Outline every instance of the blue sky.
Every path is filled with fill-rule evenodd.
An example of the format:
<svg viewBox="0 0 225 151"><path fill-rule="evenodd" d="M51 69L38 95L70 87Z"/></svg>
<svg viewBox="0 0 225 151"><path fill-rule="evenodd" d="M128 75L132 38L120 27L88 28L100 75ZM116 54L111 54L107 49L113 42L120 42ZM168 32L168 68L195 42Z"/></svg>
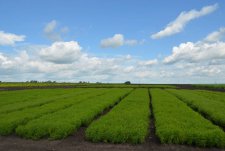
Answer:
<svg viewBox="0 0 225 151"><path fill-rule="evenodd" d="M132 82L151 83L224 83L225 81L223 65L225 65L224 29L225 25L225 3L221 1L197 0L191 0L186 3L180 0L164 1L158 0L110 1L98 0L94 1L78 0L59 0L55 1L51 0L42 0L36 1L20 0L16 2L11 0L1 0L0 3L0 37L0 81L48 80L67 81L75 82L81 80L94 82L98 81L107 82L122 82L126 80L131 80ZM177 51L173 53L174 47L177 47ZM211 40L205 40L209 36ZM7 36L11 34L15 36Z"/></svg>

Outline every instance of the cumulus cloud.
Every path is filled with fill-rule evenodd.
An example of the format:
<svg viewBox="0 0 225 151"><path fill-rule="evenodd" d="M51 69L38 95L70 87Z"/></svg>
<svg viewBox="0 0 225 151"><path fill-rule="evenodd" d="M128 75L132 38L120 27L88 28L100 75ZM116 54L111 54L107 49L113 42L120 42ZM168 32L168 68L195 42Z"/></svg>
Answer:
<svg viewBox="0 0 225 151"><path fill-rule="evenodd" d="M201 41L194 42L190 42L182 43L178 46L173 47L172 52L173 53L165 58L164 58L163 62L167 64L170 64L180 62L197 62L213 60L221 59L225 59L225 42L220 40L222 36L223 37L225 35L224 28L222 28L217 31L211 33L205 38Z"/></svg>
<svg viewBox="0 0 225 151"><path fill-rule="evenodd" d="M24 41L26 36L22 35L18 35L10 33L7 33L3 31L0 31L0 46L3 45L13 45L17 42L21 42Z"/></svg>
<svg viewBox="0 0 225 151"><path fill-rule="evenodd" d="M120 34L116 34L112 37L101 40L100 45L103 48L116 48L124 45L133 46L138 44L140 43L141 45L143 41L138 42L138 40L132 39L126 39L125 40L124 35Z"/></svg>
<svg viewBox="0 0 225 151"><path fill-rule="evenodd" d="M181 12L179 16L173 21L168 24L164 29L156 33L151 35L151 38L154 39L158 39L175 34L181 32L187 23L197 18L204 16L213 12L218 8L218 4L213 4L215 5L211 5L203 7L202 9L198 11L199 10L191 10L187 12Z"/></svg>
<svg viewBox="0 0 225 151"><path fill-rule="evenodd" d="M58 24L56 20L53 20L51 21L45 25L44 30L43 30L46 37L50 40L54 42L55 41L62 41L63 37L62 39L62 34L67 33L69 31L68 27L62 27L61 29L57 30L57 26Z"/></svg>
<svg viewBox="0 0 225 151"><path fill-rule="evenodd" d="M44 60L60 64L69 63L70 63L76 60L80 57L81 53L81 46L77 43L79 42L74 41L71 41L67 42L54 42L51 46L44 48L41 49L39 53L39 54Z"/></svg>
<svg viewBox="0 0 225 151"><path fill-rule="evenodd" d="M151 68L150 69L148 65L152 64L151 67L153 67L155 61L146 61L146 63L143 62L141 66L137 63L142 62L142 61L130 55L123 55L112 57L100 57L91 55L83 51L80 45L75 41L71 41L67 42L55 42L48 46L43 46L39 47L35 46L34 51L29 51L31 50L30 46L26 51L26 47L21 51L13 56L1 53L0 54L0 75L2 80L12 81L16 79L19 81L25 81L34 79L39 81L44 80L71 81L75 82L80 81L89 81L94 82L98 81L105 82L123 82L127 80L133 81L141 76L137 73L141 73L147 70L152 73ZM149 77L145 77L146 79L156 75L152 74ZM140 78L139 82L143 80Z"/></svg>
<svg viewBox="0 0 225 151"><path fill-rule="evenodd" d="M192 43L194 42L189 42L185 43L181 43L179 46L173 47L173 49L172 54L164 59L164 63L170 64L171 63L175 63L180 61L195 62L206 61L212 59L224 59L225 57L225 42L208 43L200 42Z"/></svg>
<svg viewBox="0 0 225 151"><path fill-rule="evenodd" d="M124 36L121 34L115 34L114 36L106 39L101 40L101 44L100 42L102 48L109 48L107 47L115 48L123 45L124 43Z"/></svg>
<svg viewBox="0 0 225 151"><path fill-rule="evenodd" d="M205 75L212 76L220 74L222 71L221 69L216 66L196 66L198 67L190 68L189 72L187 72L187 75L190 76L203 76Z"/></svg>
<svg viewBox="0 0 225 151"><path fill-rule="evenodd" d="M163 59L164 63L162 65L161 60L155 59L145 60L136 56L126 55L122 55L110 57L102 57L91 55L83 50L77 41L58 41L46 46L40 45L29 45L17 51L13 54L0 52L0 73L1 81L19 81L36 80L43 81L50 80L74 82L83 81L87 81L94 82L98 81L103 82L123 82L129 80L132 82L141 83L201 83L214 82L214 78L219 82L224 82L225 68L224 69L225 61L225 55L223 37L223 27L217 31L210 34L201 40L196 42L189 42L183 43L173 48L172 54ZM215 33L214 38L208 38Z"/></svg>

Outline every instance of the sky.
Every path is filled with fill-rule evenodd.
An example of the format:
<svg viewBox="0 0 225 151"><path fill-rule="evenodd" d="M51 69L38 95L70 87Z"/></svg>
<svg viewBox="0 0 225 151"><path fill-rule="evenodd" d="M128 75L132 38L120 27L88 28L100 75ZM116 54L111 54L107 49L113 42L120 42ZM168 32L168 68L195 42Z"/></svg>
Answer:
<svg viewBox="0 0 225 151"><path fill-rule="evenodd" d="M80 81L99 82L111 82L115 83L129 81L133 83L175 83L179 84L186 83L225 83L225 2L217 0L190 0L186 2L178 0L165 1L161 0L116 0L112 1L98 0L93 1L89 0L32 0L0 0L0 81L26 81L33 80L44 81L51 80L61 82L76 82Z"/></svg>

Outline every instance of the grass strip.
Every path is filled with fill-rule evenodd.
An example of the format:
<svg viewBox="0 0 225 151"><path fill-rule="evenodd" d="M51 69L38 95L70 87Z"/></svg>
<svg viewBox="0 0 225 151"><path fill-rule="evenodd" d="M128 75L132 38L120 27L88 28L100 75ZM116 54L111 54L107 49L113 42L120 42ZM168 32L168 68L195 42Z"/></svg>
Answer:
<svg viewBox="0 0 225 151"><path fill-rule="evenodd" d="M49 97L57 96L69 93L74 92L79 89L33 89L31 90L10 91L0 91L0 110L5 105L11 105L15 103L20 103L28 101L34 101L39 100L44 98Z"/></svg>
<svg viewBox="0 0 225 151"><path fill-rule="evenodd" d="M223 92L210 91L204 90L194 90L196 91L191 91L199 95L206 97L206 98L214 101L218 101L224 103L225 105L225 93Z"/></svg>
<svg viewBox="0 0 225 151"><path fill-rule="evenodd" d="M224 102L218 101L218 97L213 96L209 97L204 96L200 93L198 93L192 90L181 90L169 89L168 91L174 94L175 95L190 106L190 107L204 115L207 119L209 119L215 123L216 124L224 128L225 126L225 106ZM210 93L209 95L211 95Z"/></svg>
<svg viewBox="0 0 225 151"><path fill-rule="evenodd" d="M154 117L155 117L156 133L162 143L177 144L181 144L194 145L202 147L213 147L211 146L220 147L225 147L225 134L222 129L217 126L212 124L211 122L204 118L198 113L189 108L186 104L170 93L164 90L158 89L151 89L150 92L151 92L153 109Z"/></svg>
<svg viewBox="0 0 225 151"><path fill-rule="evenodd" d="M90 98L88 98L80 103L64 110L59 111L52 114L47 115L29 122L25 125L20 126L16 129L16 133L21 136L27 138L35 139L39 139L44 137L48 137L51 139L61 139L66 137L76 131L80 126L89 124L93 119L105 109L111 106L112 106L131 90L132 89L110 89L110 92L107 93L103 95Z"/></svg>
<svg viewBox="0 0 225 151"><path fill-rule="evenodd" d="M46 95L45 97L35 100L37 99L22 102L14 103L15 104L10 104L0 107L0 114L8 113L16 111L25 109L26 108L30 108L39 106L47 104L55 101L59 99L65 99L70 97L74 95L76 95L82 93L86 93L84 92L89 90L87 89L71 89L69 93L68 91L62 94L53 96L49 95L51 96Z"/></svg>
<svg viewBox="0 0 225 151"><path fill-rule="evenodd" d="M51 113L70 107L70 106L78 103L88 98L93 97L100 94L107 92L107 90L105 89L100 90L96 89L89 89L89 93L88 91L86 95L81 95L83 94L77 95L78 94L68 97L70 98L62 98L55 101L54 102L32 108L27 108L23 110L10 113L6 114L0 116L0 135L7 135L12 134L17 126L22 125L33 119L35 119L47 114Z"/></svg>
<svg viewBox="0 0 225 151"><path fill-rule="evenodd" d="M148 89L136 89L136 90L132 92L129 96L124 99L117 105L107 114L99 119L91 123L91 124L87 129L85 134L87 139L96 142L103 141L101 142L123 143L130 143L134 144L143 143L148 134L149 124L150 111L149 108L149 100Z"/></svg>

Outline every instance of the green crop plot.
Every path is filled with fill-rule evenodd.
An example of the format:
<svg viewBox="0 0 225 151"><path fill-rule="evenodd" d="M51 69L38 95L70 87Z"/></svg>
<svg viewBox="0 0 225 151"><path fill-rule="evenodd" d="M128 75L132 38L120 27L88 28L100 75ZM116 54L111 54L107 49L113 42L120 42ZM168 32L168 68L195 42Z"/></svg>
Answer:
<svg viewBox="0 0 225 151"><path fill-rule="evenodd" d="M225 127L225 103L222 101L217 97L212 95L213 96L210 96L211 94L208 95L211 97L204 96L204 93L192 90L176 90L172 89L168 91L174 94L178 97L183 101L199 112L204 114L208 118L219 125L223 127Z"/></svg>
<svg viewBox="0 0 225 151"><path fill-rule="evenodd" d="M0 114L12 112L17 110L21 110L25 108L28 108L37 106L41 106L48 103L54 102L55 100L69 98L72 96L80 94L85 94L88 89L71 89L69 90L53 91L55 93L49 93L38 96L36 98L32 99L30 97L26 98L24 96L25 96L30 93L28 90L27 94L26 92L23 97L24 98L26 99L18 99L17 95L9 95L9 100L12 100L14 97L16 101L13 103L12 103L5 105L0 106ZM34 90L33 91L31 91L32 94ZM41 90L37 90L38 92ZM1 96L0 98L2 99ZM42 90L41 91L42 93ZM7 99L6 100L7 102Z"/></svg>
<svg viewBox="0 0 225 151"><path fill-rule="evenodd" d="M53 102L39 106L26 108L22 110L17 111L6 114L4 114L0 115L0 135L8 135L12 133L15 129L17 127L20 125L26 124L28 121L33 119L38 118L44 115L58 111L69 107L72 105L78 104L79 103L83 100L88 98L93 97L97 95L106 93L109 90L105 89L101 89L103 90L97 89L89 89L89 91L87 91L88 89L84 91L88 94L84 95L81 94L83 93L77 93L80 91L78 91L72 95L71 94L69 98L63 98L57 99ZM80 90L81 92L84 90Z"/></svg>
<svg viewBox="0 0 225 151"><path fill-rule="evenodd" d="M208 91L206 90L194 90L196 91L191 91L202 96L207 97L205 98L209 99L216 101L223 102L225 105L225 93L223 92Z"/></svg>
<svg viewBox="0 0 225 151"><path fill-rule="evenodd" d="M26 138L39 139L43 137L48 137L52 139L60 139L65 137L71 134L77 130L80 126L89 124L93 119L105 109L109 107L114 105L117 102L122 99L122 97L129 93L132 89L111 89L110 92L106 93L102 95L90 98L85 99L81 102L63 110L50 114L41 117L37 119L31 121L24 125L19 126L16 130L16 133L21 136Z"/></svg>
<svg viewBox="0 0 225 151"><path fill-rule="evenodd" d="M17 103L19 104L23 102L30 101L30 100L34 101L50 97L54 97L59 96L61 95L75 92L78 89L40 89L34 90L30 89L32 90L28 90L12 91L0 91L0 112L4 105L9 105L9 106L15 103Z"/></svg>
<svg viewBox="0 0 225 151"><path fill-rule="evenodd" d="M225 147L225 134L224 130L225 124L225 93L219 92L200 90L178 90L166 85L137 85L109 84L82 84L88 87L76 88L36 89L13 91L0 91L0 134L2 138L9 135L16 135L28 139L38 140L43 138L51 140L58 139L62 139L79 131L78 135L84 130L85 140L95 142L139 144L148 141L153 141L147 137L158 137L163 144L176 144L189 145L203 147ZM156 131L152 130L149 124L155 124ZM154 119L150 118L151 112ZM150 110L150 100L152 108ZM41 86L43 83L37 84ZM162 90L157 86L161 86Z"/></svg>
<svg viewBox="0 0 225 151"><path fill-rule="evenodd" d="M149 100L148 89L137 89L134 91L128 96L123 100L107 114L98 120L93 122L88 128L86 132L86 137L90 140L96 142L100 141L116 143L124 143L126 142L135 144L139 143L143 143L148 134L149 120L150 113L149 108Z"/></svg>
<svg viewBox="0 0 225 151"><path fill-rule="evenodd" d="M194 145L204 147L208 146L209 147L213 146L220 147L225 147L225 134L222 129L214 125L209 121L204 118L199 114L191 109L186 104L170 93L164 90L158 89L151 89L152 102L153 108L154 118L155 116L156 135L159 137L161 142L164 143L183 144ZM182 93L182 90L177 92ZM186 96L189 97L191 96Z"/></svg>

